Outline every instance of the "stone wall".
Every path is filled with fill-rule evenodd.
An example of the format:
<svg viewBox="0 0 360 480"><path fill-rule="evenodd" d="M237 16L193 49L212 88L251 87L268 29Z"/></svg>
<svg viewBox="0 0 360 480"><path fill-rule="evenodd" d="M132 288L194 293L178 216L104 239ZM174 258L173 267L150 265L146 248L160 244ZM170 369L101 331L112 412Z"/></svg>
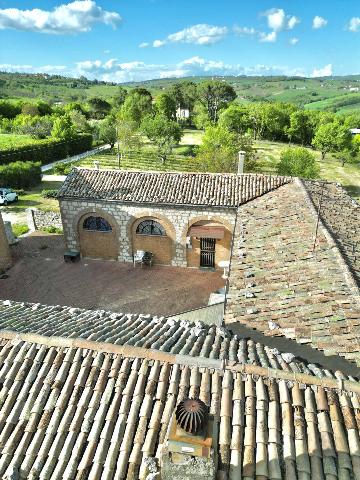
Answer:
<svg viewBox="0 0 360 480"><path fill-rule="evenodd" d="M3 221L2 217L0 212L0 272L10 267L12 262L10 250L7 238Z"/></svg>
<svg viewBox="0 0 360 480"><path fill-rule="evenodd" d="M128 205L110 201L60 200L60 207L66 244L68 249L80 251L79 232L79 223L86 215L93 214L111 216L116 224L117 237L119 252L118 261L132 262L133 251L139 249L140 243L133 244L133 234L134 224L141 218L152 218L157 219L166 226L167 233L172 237L172 253L171 266L187 266L186 251L186 237L190 226L201 220L211 220L220 222L232 232L235 222L235 210L214 208L161 206ZM224 259L219 257L217 261Z"/></svg>
<svg viewBox="0 0 360 480"><path fill-rule="evenodd" d="M62 229L62 225L61 216L59 212L51 211L44 211L36 209L28 209L27 214L28 212L28 225L31 230L41 230L45 228L51 227L55 227L61 229Z"/></svg>

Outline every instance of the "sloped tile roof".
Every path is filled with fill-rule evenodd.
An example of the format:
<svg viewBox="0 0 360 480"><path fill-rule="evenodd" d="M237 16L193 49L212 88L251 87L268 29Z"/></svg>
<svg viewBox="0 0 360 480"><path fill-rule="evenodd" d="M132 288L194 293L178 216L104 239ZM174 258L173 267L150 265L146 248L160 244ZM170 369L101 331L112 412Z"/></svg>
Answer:
<svg viewBox="0 0 360 480"><path fill-rule="evenodd" d="M344 391L358 388L358 384L322 387L319 380L312 376L317 387L304 382L280 380L261 374L253 376L235 368L211 369L123 355L84 348L63 347L17 340L0 340L0 478L61 479L145 480L150 472L149 464L156 473L170 418L178 402L187 397L200 397L208 406L215 419L219 434L215 449L218 455L218 479L254 478L353 479L360 477L360 403L358 394Z"/></svg>
<svg viewBox="0 0 360 480"><path fill-rule="evenodd" d="M237 175L233 174L181 173L109 170L74 168L67 177L58 194L59 198L99 199L104 200L114 200L132 203L149 203L222 207L235 207L288 183L290 179L286 177L252 174Z"/></svg>
<svg viewBox="0 0 360 480"><path fill-rule="evenodd" d="M239 208L229 283L229 294L225 316L225 323L239 322L261 331L267 335L284 335L301 343L308 343L330 355L340 355L360 366L360 301L359 290L337 247L321 224L318 228L315 249L313 250L317 219L300 181L277 190L270 195L256 200Z"/></svg>
<svg viewBox="0 0 360 480"><path fill-rule="evenodd" d="M140 314L128 314L88 310L76 308L7 301L0 301L0 332L9 331L20 333L38 334L49 337L77 338L100 342L147 348L170 353L204 358L226 360L295 372L331 378L351 378L339 372L333 372L318 365L296 357L289 352L283 352L247 338L241 338L233 334L226 328L206 325L200 322L191 322Z"/></svg>
<svg viewBox="0 0 360 480"><path fill-rule="evenodd" d="M303 181L305 187L315 207L318 212L320 200L320 217L332 234L353 272L360 286L360 204L350 197L342 187L333 183L318 181Z"/></svg>

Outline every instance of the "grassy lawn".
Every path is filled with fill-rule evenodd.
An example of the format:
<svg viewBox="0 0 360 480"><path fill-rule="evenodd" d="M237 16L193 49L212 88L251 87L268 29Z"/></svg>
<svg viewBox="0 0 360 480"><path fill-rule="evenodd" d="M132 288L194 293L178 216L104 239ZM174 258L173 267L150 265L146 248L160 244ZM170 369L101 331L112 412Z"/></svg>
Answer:
<svg viewBox="0 0 360 480"><path fill-rule="evenodd" d="M8 213L19 213L24 212L28 208L35 208L47 211L59 211L58 201L55 199L43 198L41 194L42 190L58 189L61 185L62 182L51 181L42 181L39 185L30 190L24 192L24 194L20 194L18 202L9 205L5 207L2 207L1 211Z"/></svg>
<svg viewBox="0 0 360 480"><path fill-rule="evenodd" d="M3 149L15 146L22 146L36 143L35 139L28 135L5 134L4 134L0 134L0 149Z"/></svg>
<svg viewBox="0 0 360 480"><path fill-rule="evenodd" d="M360 199L360 164L346 164L343 168L341 162L332 155L328 154L324 160L321 160L321 156L320 153L315 151L316 156L319 163L321 171L320 175L322 179L339 183L344 186L350 195L359 201ZM258 141L254 144L257 150L257 156L259 157L258 170L259 172L275 174L276 172L276 165L279 160L282 149L287 148L288 144L284 143L263 141Z"/></svg>

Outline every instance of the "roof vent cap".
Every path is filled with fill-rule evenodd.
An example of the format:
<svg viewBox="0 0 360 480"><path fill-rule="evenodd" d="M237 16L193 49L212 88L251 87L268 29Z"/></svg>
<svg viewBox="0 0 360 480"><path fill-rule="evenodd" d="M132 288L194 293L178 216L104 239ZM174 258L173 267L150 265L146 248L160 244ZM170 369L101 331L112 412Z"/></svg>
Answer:
<svg viewBox="0 0 360 480"><path fill-rule="evenodd" d="M204 402L197 398L192 399L188 398L181 401L178 405L176 409L175 415L177 423L180 427L188 433L195 435L196 434L203 430L207 420L208 414L208 408Z"/></svg>

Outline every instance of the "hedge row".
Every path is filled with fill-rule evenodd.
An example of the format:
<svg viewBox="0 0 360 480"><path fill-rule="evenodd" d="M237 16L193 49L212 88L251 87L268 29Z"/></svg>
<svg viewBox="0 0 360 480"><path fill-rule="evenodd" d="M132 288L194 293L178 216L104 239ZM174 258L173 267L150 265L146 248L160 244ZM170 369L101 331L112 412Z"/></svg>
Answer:
<svg viewBox="0 0 360 480"><path fill-rule="evenodd" d="M0 187L23 188L28 188L36 185L41 182L41 162L22 162L18 161L18 162L11 163L5 166L0 166Z"/></svg>
<svg viewBox="0 0 360 480"><path fill-rule="evenodd" d="M62 141L51 139L45 139L24 146L6 148L0 151L0 165L3 165L18 161L27 162L39 162L42 164L47 164L74 155L84 152L92 148L92 134L82 134L75 138L67 141Z"/></svg>

